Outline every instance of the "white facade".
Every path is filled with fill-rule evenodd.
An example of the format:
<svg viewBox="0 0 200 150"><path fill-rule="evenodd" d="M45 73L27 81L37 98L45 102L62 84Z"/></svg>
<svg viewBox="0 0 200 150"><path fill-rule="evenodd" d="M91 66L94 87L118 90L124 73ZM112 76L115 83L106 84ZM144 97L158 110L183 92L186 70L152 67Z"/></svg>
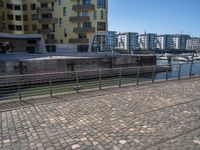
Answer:
<svg viewBox="0 0 200 150"><path fill-rule="evenodd" d="M180 50L185 50L186 49L187 41L190 37L189 35L173 35L173 49Z"/></svg>
<svg viewBox="0 0 200 150"><path fill-rule="evenodd" d="M192 39L188 39L187 42L187 49L189 50L193 50L200 51L200 38L190 38Z"/></svg>
<svg viewBox="0 0 200 150"><path fill-rule="evenodd" d="M107 48L108 51L112 51L116 50L117 44L117 32L115 31L108 31L107 34L106 40L107 38L106 42Z"/></svg>
<svg viewBox="0 0 200 150"><path fill-rule="evenodd" d="M139 49L146 50L152 50L156 49L156 45L157 47L156 43L157 39L156 41L157 34L141 34L138 39Z"/></svg>
<svg viewBox="0 0 200 150"><path fill-rule="evenodd" d="M133 33L129 32L127 33L119 33L117 36L117 49L122 50L126 50L130 51L137 50L138 48L138 33Z"/></svg>
<svg viewBox="0 0 200 150"><path fill-rule="evenodd" d="M157 38L156 45L156 49L164 50L168 50L173 49L173 35L158 35Z"/></svg>

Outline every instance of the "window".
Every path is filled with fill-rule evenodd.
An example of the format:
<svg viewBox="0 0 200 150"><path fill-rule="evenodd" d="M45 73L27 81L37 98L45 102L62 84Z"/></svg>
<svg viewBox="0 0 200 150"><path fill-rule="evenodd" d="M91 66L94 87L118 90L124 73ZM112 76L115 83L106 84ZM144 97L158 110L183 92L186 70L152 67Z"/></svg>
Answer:
<svg viewBox="0 0 200 150"><path fill-rule="evenodd" d="M15 17L16 21L21 21L21 16L20 15L16 15Z"/></svg>
<svg viewBox="0 0 200 150"><path fill-rule="evenodd" d="M24 5L22 6L24 11L28 10L27 9L27 5L26 4L22 4Z"/></svg>
<svg viewBox="0 0 200 150"><path fill-rule="evenodd" d="M62 5L62 0L59 0L59 5Z"/></svg>
<svg viewBox="0 0 200 150"><path fill-rule="evenodd" d="M21 10L21 6L19 5L14 5L14 10Z"/></svg>
<svg viewBox="0 0 200 150"><path fill-rule="evenodd" d="M31 10L36 10L36 4L31 4Z"/></svg>
<svg viewBox="0 0 200 150"><path fill-rule="evenodd" d="M23 20L26 21L28 20L28 16L27 15L23 15Z"/></svg>
<svg viewBox="0 0 200 150"><path fill-rule="evenodd" d="M63 23L62 18L59 18L59 26L62 27L63 25Z"/></svg>
<svg viewBox="0 0 200 150"><path fill-rule="evenodd" d="M83 5L90 5L91 4L91 0L83 0Z"/></svg>
<svg viewBox="0 0 200 150"><path fill-rule="evenodd" d="M90 46L87 45L78 45L78 52L87 52L88 51L88 47Z"/></svg>
<svg viewBox="0 0 200 150"><path fill-rule="evenodd" d="M64 28L64 37L67 37L67 28Z"/></svg>
<svg viewBox="0 0 200 150"><path fill-rule="evenodd" d="M95 10L93 16L94 14L94 20L98 19L97 18L97 12Z"/></svg>
<svg viewBox="0 0 200 150"><path fill-rule="evenodd" d="M32 30L35 31L37 30L37 25L33 24L32 26Z"/></svg>
<svg viewBox="0 0 200 150"><path fill-rule="evenodd" d="M66 16L67 15L67 11L66 7L63 7L63 16Z"/></svg>
<svg viewBox="0 0 200 150"><path fill-rule="evenodd" d="M48 4L46 3L42 3L41 6L41 8L48 8Z"/></svg>
<svg viewBox="0 0 200 150"><path fill-rule="evenodd" d="M14 30L15 29L14 25L8 25L8 29L10 30Z"/></svg>
<svg viewBox="0 0 200 150"><path fill-rule="evenodd" d="M32 14L32 20L34 21L38 20L38 15L36 14Z"/></svg>
<svg viewBox="0 0 200 150"><path fill-rule="evenodd" d="M106 0L97 0L97 8L104 8L105 10L106 6Z"/></svg>
<svg viewBox="0 0 200 150"><path fill-rule="evenodd" d="M88 11L83 11L82 14L82 16L89 16L89 15Z"/></svg>
<svg viewBox="0 0 200 150"><path fill-rule="evenodd" d="M13 20L13 18L14 20L13 15L7 15L8 20Z"/></svg>
<svg viewBox="0 0 200 150"><path fill-rule="evenodd" d="M28 25L24 25L24 31L28 31L29 30L29 26Z"/></svg>
<svg viewBox="0 0 200 150"><path fill-rule="evenodd" d="M97 25L97 30L102 31L106 31L106 23L104 22L98 22Z"/></svg>
<svg viewBox="0 0 200 150"><path fill-rule="evenodd" d="M78 36L79 39L86 39L87 37L85 33L80 33Z"/></svg>
<svg viewBox="0 0 200 150"><path fill-rule="evenodd" d="M104 18L104 11L102 10L100 14L100 17L102 21Z"/></svg>
<svg viewBox="0 0 200 150"><path fill-rule="evenodd" d="M16 25L16 30L18 31L22 31L22 26L20 25Z"/></svg>
<svg viewBox="0 0 200 150"><path fill-rule="evenodd" d="M91 26L91 22L83 22L83 28L90 28Z"/></svg>
<svg viewBox="0 0 200 150"><path fill-rule="evenodd" d="M11 4L7 4L7 9L13 9L13 5Z"/></svg>

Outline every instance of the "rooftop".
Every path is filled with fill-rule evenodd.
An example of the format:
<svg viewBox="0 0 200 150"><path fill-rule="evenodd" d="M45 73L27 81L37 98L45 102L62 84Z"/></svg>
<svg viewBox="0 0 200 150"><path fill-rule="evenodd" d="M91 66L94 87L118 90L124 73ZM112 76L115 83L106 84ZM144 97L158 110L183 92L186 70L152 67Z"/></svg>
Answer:
<svg viewBox="0 0 200 150"><path fill-rule="evenodd" d="M46 149L50 150L59 149L100 149L98 150L109 149L122 150L129 149L165 149L169 150L180 149L200 149L200 123L199 119L200 109L200 80L197 78L187 80L164 82L131 87L126 87L119 89L109 89L101 91L58 96L51 98L45 98L28 101L7 103L0 105L0 149L18 149L22 150L29 149Z"/></svg>

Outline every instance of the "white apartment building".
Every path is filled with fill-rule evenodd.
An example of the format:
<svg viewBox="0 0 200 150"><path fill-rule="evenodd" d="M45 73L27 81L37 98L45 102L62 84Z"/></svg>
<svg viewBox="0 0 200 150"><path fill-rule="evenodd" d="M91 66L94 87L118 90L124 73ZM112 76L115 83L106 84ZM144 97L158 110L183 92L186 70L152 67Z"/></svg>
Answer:
<svg viewBox="0 0 200 150"><path fill-rule="evenodd" d="M149 34L141 34L138 39L139 49L146 50L152 50L156 49L157 44L156 46L156 40L157 34L153 34L151 33Z"/></svg>
<svg viewBox="0 0 200 150"><path fill-rule="evenodd" d="M107 34L106 40L107 38L106 42L107 48L108 51L112 51L116 50L117 44L117 32L115 31L108 31Z"/></svg>
<svg viewBox="0 0 200 150"><path fill-rule="evenodd" d="M156 49L164 50L168 50L173 49L173 35L159 35L157 36Z"/></svg>
<svg viewBox="0 0 200 150"><path fill-rule="evenodd" d="M195 50L200 52L200 38L190 38L192 39L188 39L187 42L187 49L190 50Z"/></svg>
<svg viewBox="0 0 200 150"><path fill-rule="evenodd" d="M120 50L126 50L130 51L137 50L138 48L138 33L126 32L128 33L119 33L117 36L117 49Z"/></svg>
<svg viewBox="0 0 200 150"><path fill-rule="evenodd" d="M177 35L173 35L173 49L180 50L185 50L186 49L187 41L190 37L191 36L187 35L175 34Z"/></svg>

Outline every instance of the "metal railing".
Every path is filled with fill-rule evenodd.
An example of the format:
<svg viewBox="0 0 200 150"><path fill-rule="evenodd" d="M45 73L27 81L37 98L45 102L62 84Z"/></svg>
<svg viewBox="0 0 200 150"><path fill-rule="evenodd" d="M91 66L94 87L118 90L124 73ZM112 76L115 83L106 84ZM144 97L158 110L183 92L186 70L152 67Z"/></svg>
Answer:
<svg viewBox="0 0 200 150"><path fill-rule="evenodd" d="M200 76L200 63L186 63L184 64L169 65L155 66L148 66L134 67L120 68L108 69L92 70L69 72L56 73L40 74L28 75L10 76L6 76L0 77L0 101L7 100L19 100L21 101L27 99L42 97L46 96L51 97L58 94L69 93L74 93L87 90L101 90L106 88L119 87L130 85L137 85L145 83L173 80L175 79L179 80L183 78L190 78L196 76Z"/></svg>

